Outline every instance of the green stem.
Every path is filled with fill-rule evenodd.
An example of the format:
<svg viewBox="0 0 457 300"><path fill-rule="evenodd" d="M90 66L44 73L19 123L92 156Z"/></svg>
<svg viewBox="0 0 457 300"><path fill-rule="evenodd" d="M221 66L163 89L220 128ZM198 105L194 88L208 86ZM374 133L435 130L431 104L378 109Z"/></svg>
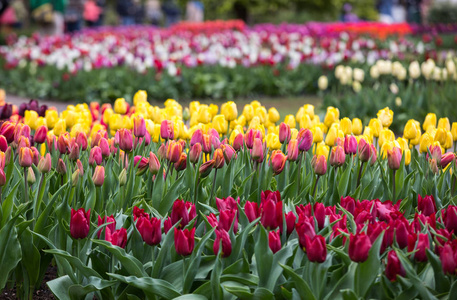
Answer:
<svg viewBox="0 0 457 300"><path fill-rule="evenodd" d="M24 197L25 202L23 203L27 203L29 199L28 196L28 186L27 177L28 175L27 168L24 167L24 182L25 188L24 193L25 199Z"/></svg>
<svg viewBox="0 0 457 300"><path fill-rule="evenodd" d="M301 187L301 170L302 156L306 154L299 153L298 162L298 174L297 178L298 182L297 191L297 197L299 196Z"/></svg>
<svg viewBox="0 0 457 300"><path fill-rule="evenodd" d="M358 187L360 184L361 177L364 163L362 160L359 170L358 175L356 188L358 188Z"/></svg>
<svg viewBox="0 0 457 300"><path fill-rule="evenodd" d="M315 194L317 189L318 182L320 177L319 174L317 177L313 191L313 198L315 198Z"/></svg>
<svg viewBox="0 0 457 300"><path fill-rule="evenodd" d="M213 198L216 184L216 178L218 169L215 169L215 173L214 174L212 186L211 193L210 202L208 203L212 203L213 202ZM214 202L215 204L215 201Z"/></svg>
<svg viewBox="0 0 457 300"><path fill-rule="evenodd" d="M393 170L393 191L392 200L394 204L396 201L396 182L395 178L396 170Z"/></svg>
<svg viewBox="0 0 457 300"><path fill-rule="evenodd" d="M168 163L168 167L166 172L165 181L167 180L169 172L171 168L171 164L172 164L170 160Z"/></svg>
<svg viewBox="0 0 457 300"><path fill-rule="evenodd" d="M0 186L0 206L2 202L2 186Z"/></svg>
<svg viewBox="0 0 457 300"><path fill-rule="evenodd" d="M228 121L228 127L226 135L227 138L229 138L230 128L230 121Z"/></svg>
<svg viewBox="0 0 457 300"><path fill-rule="evenodd" d="M153 247L151 247L151 263L152 261L151 270L151 277L153 277L154 268L155 262L155 254L154 252L155 248Z"/></svg>
<svg viewBox="0 0 457 300"><path fill-rule="evenodd" d="M35 204L34 209L34 217L36 217L39 212L39 211L44 193L44 185L46 173L42 173L39 186L38 197Z"/></svg>
<svg viewBox="0 0 457 300"><path fill-rule="evenodd" d="M454 178L451 191L451 195L454 195L456 183L457 177L455 174L454 177ZM1 187L0 189L0 203L1 201Z"/></svg>

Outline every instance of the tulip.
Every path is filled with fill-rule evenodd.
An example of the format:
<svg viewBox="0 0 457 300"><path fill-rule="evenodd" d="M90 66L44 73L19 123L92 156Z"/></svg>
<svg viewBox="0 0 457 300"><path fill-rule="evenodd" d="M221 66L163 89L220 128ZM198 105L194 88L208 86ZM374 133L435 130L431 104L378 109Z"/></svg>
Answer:
<svg viewBox="0 0 457 300"><path fill-rule="evenodd" d="M286 224L287 228L287 235L290 235L293 231L295 227L296 217L295 213L292 211L286 214L285 215Z"/></svg>
<svg viewBox="0 0 457 300"><path fill-rule="evenodd" d="M395 148L389 149L387 151L388 165L390 169L394 170L398 170L400 167L400 165L402 157L401 149L397 147L393 147Z"/></svg>
<svg viewBox="0 0 457 300"><path fill-rule="evenodd" d="M31 149L33 153L33 163L35 166L39 166L38 165L40 158L40 154L38 150L34 147L31 147Z"/></svg>
<svg viewBox="0 0 457 300"><path fill-rule="evenodd" d="M212 122L212 126L219 134L223 134L227 133L227 132L228 125L224 115L217 115L213 118Z"/></svg>
<svg viewBox="0 0 457 300"><path fill-rule="evenodd" d="M33 185L36 181L35 173L34 172L32 168L30 166L27 170L27 180L28 184Z"/></svg>
<svg viewBox="0 0 457 300"><path fill-rule="evenodd" d="M372 154L370 144L369 144L363 139L362 139L359 141L358 150L359 159L363 162L368 162Z"/></svg>
<svg viewBox="0 0 457 300"><path fill-rule="evenodd" d="M220 246L222 246L222 250L221 255L223 257L229 257L232 251L232 246L230 238L228 233L224 230L216 230L216 238L213 245L213 250L215 255L219 254Z"/></svg>
<svg viewBox="0 0 457 300"><path fill-rule="evenodd" d="M36 129L34 137L34 141L39 144L43 143L46 141L47 133L48 131L46 126L42 125L43 126L40 126Z"/></svg>
<svg viewBox="0 0 457 300"><path fill-rule="evenodd" d="M416 122L415 124L414 120L411 119L409 120L408 120L404 128L403 137L408 140L412 140L416 139L418 132L417 128L416 127Z"/></svg>
<svg viewBox="0 0 457 300"><path fill-rule="evenodd" d="M357 262L363 262L367 260L368 259L369 251L371 248L372 244L370 240L370 239L366 233L359 233L357 234L350 234L349 245L349 256L352 261Z"/></svg>
<svg viewBox="0 0 457 300"><path fill-rule="evenodd" d="M134 135L137 137L144 137L146 134L146 126L144 118L140 115L139 116L135 116L133 119L134 125Z"/></svg>
<svg viewBox="0 0 457 300"><path fill-rule="evenodd" d="M395 251L396 250L391 250L388 254L387 259L387 263L385 271L386 276L391 282L396 281L397 277L397 275L402 277L406 276L406 274L405 270L400 261Z"/></svg>
<svg viewBox="0 0 457 300"><path fill-rule="evenodd" d="M129 106L127 102L126 102L124 98L119 98L115 100L114 107L114 111L119 114L125 114L128 112L129 108Z"/></svg>
<svg viewBox="0 0 457 300"><path fill-rule="evenodd" d="M154 175L156 175L159 171L161 166L159 161L156 155L152 152L150 152L148 163L149 167L149 172Z"/></svg>
<svg viewBox="0 0 457 300"><path fill-rule="evenodd" d="M133 147L133 138L130 130L123 128L122 128L117 132L119 136L119 148L125 152L127 153L132 151Z"/></svg>
<svg viewBox="0 0 457 300"><path fill-rule="evenodd" d="M178 255L187 256L191 254L194 248L194 240L195 228L193 228L189 231L188 229L182 230L175 228L174 229L174 239L175 249Z"/></svg>
<svg viewBox="0 0 457 300"><path fill-rule="evenodd" d="M65 175L67 171L66 165L64 161L63 160L59 158L56 169L57 173L61 175Z"/></svg>
<svg viewBox="0 0 457 300"><path fill-rule="evenodd" d="M123 248L125 248L127 241L127 232L125 228L122 228L113 232L109 229L107 227L105 236L105 240L110 242L112 245L117 246Z"/></svg>
<svg viewBox="0 0 457 300"><path fill-rule="evenodd" d="M411 251L417 250L414 254L414 258L416 261L423 262L427 261L426 250L430 248L430 242L427 234L419 233L421 234L410 234L408 237L408 252L413 252Z"/></svg>
<svg viewBox="0 0 457 300"><path fill-rule="evenodd" d="M111 153L110 146L108 140L104 138L101 138L98 145L101 150L102 157L105 158L109 157Z"/></svg>
<svg viewBox="0 0 457 300"><path fill-rule="evenodd" d="M317 156L316 155L313 157L312 164L313 168L315 173L320 176L325 175L325 174L327 170L327 160L325 156L321 155Z"/></svg>
<svg viewBox="0 0 457 300"><path fill-rule="evenodd" d="M166 140L170 140L174 139L174 122L169 120L166 120L162 121L160 129L160 135L162 139Z"/></svg>
<svg viewBox="0 0 457 300"><path fill-rule="evenodd" d="M419 212L426 216L429 216L433 214L437 211L435 200L433 196L434 195L425 195L427 196L423 197L420 195L418 195L418 203L417 207Z"/></svg>
<svg viewBox="0 0 457 300"><path fill-rule="evenodd" d="M317 235L312 238L309 238L311 237L305 235L305 247L307 256L309 261L312 262L322 263L326 260L327 252L326 246L326 242L324 237L320 235Z"/></svg>
<svg viewBox="0 0 457 300"><path fill-rule="evenodd" d="M226 231L229 231L233 222L233 231L235 234L238 230L238 220L236 216L237 214L237 210L235 209L228 209L220 211L219 217L218 228L218 229L222 229Z"/></svg>
<svg viewBox="0 0 457 300"><path fill-rule="evenodd" d="M260 163L263 161L264 157L264 152L262 140L258 138L255 138L253 144L251 151L251 156L253 160Z"/></svg>
<svg viewBox="0 0 457 300"><path fill-rule="evenodd" d="M30 148L26 147L24 147L20 149L19 154L19 160L18 158L19 164L20 166L25 168L31 166L33 162L33 157L34 153L33 152Z"/></svg>
<svg viewBox="0 0 457 300"><path fill-rule="evenodd" d="M158 245L160 242L162 237L161 226L161 220L153 217L150 220L149 217L140 216L137 220L136 227L145 243L151 246Z"/></svg>
<svg viewBox="0 0 457 300"><path fill-rule="evenodd" d="M227 144L223 144L222 146L221 144L221 148L223 152L225 163L226 161L227 165L230 163L233 157L236 158L237 158L237 154L235 150L231 145Z"/></svg>
<svg viewBox="0 0 457 300"><path fill-rule="evenodd" d="M290 161L296 161L298 158L299 151L298 146L298 142L296 139L292 139L289 143L287 149L287 159Z"/></svg>
<svg viewBox="0 0 457 300"><path fill-rule="evenodd" d="M352 154L350 155L357 153L357 141L355 137L351 135L347 135L345 138L344 143L344 150L346 154Z"/></svg>
<svg viewBox="0 0 457 300"><path fill-rule="evenodd" d="M142 217L150 218L149 214L145 212L145 209L141 209L136 206L134 206L133 211L134 221Z"/></svg>
<svg viewBox="0 0 457 300"><path fill-rule="evenodd" d="M201 129L197 129L192 135L191 139L190 144L191 147L198 143L201 144L202 142L203 137L203 133Z"/></svg>
<svg viewBox="0 0 457 300"><path fill-rule="evenodd" d="M280 174L283 170L285 166L285 164L287 160L287 156L284 155L281 150L276 150L272 152L271 156L271 160L270 162L274 175L276 175Z"/></svg>
<svg viewBox="0 0 457 300"><path fill-rule="evenodd" d="M281 250L281 241L280 237L279 230L277 231L270 231L269 234L269 247L274 254L280 250Z"/></svg>
<svg viewBox="0 0 457 300"><path fill-rule="evenodd" d="M419 148L420 153L426 153L428 148L432 145L433 141L433 138L427 133L425 133L421 136L420 141L420 150Z"/></svg>
<svg viewBox="0 0 457 300"><path fill-rule="evenodd" d="M447 209L442 211L443 213L444 224L447 230L451 232L452 230L455 234L457 231L457 206L451 205L450 205L446 208Z"/></svg>
<svg viewBox="0 0 457 300"><path fill-rule="evenodd" d="M111 232L114 232L116 227L116 220L115 220L113 215L109 216L105 216L102 218L99 214L98 219L98 224L97 222L98 227L106 223L110 223L104 228L107 229L109 228ZM99 239L102 232L103 228L102 230L99 230L97 234L97 235Z"/></svg>
<svg viewBox="0 0 457 300"><path fill-rule="evenodd" d="M189 160L194 164L196 164L198 161L200 157L202 151L202 147L200 143L197 143L192 146L189 152Z"/></svg>
<svg viewBox="0 0 457 300"><path fill-rule="evenodd" d="M88 161L90 165L101 165L101 164L103 160L101 148L97 146L96 146L92 148L89 155L89 161Z"/></svg>
<svg viewBox="0 0 457 300"><path fill-rule="evenodd" d="M187 154L183 152L182 151L180 158L174 165L175 170L179 172L180 171L185 170L187 166Z"/></svg>
<svg viewBox="0 0 457 300"><path fill-rule="evenodd" d="M322 91L327 89L328 85L328 79L325 75L321 75L318 79L318 86L321 91L322 89Z"/></svg>
<svg viewBox="0 0 457 300"><path fill-rule="evenodd" d="M199 168L199 170L200 178L204 178L208 176L211 172L215 164L215 160L210 160L202 164Z"/></svg>
<svg viewBox="0 0 457 300"><path fill-rule="evenodd" d="M240 133L235 136L235 137L232 144L234 149L237 151L238 151L243 148L244 144L244 135L241 133Z"/></svg>
<svg viewBox="0 0 457 300"><path fill-rule="evenodd" d="M0 168L0 187L4 186L6 183L6 175L3 169ZM1 194L1 189L0 191L0 196Z"/></svg>
<svg viewBox="0 0 457 300"><path fill-rule="evenodd" d="M103 185L105 177L105 170L103 166L96 166L92 179L94 184L96 187L100 187Z"/></svg>
<svg viewBox="0 0 457 300"><path fill-rule="evenodd" d="M138 155L134 157L134 167L137 167L138 169L138 175L143 174L143 173L149 166L149 162L148 158L146 158Z"/></svg>
<svg viewBox="0 0 457 300"><path fill-rule="evenodd" d="M260 212L258 204L255 202L246 201L246 203L244 207L244 209L247 219L248 217L249 222L253 222L255 220L260 216Z"/></svg>
<svg viewBox="0 0 457 300"><path fill-rule="evenodd" d="M88 145L87 137L85 133L83 132L79 132L76 137L76 142L81 148L84 152L87 149Z"/></svg>
<svg viewBox="0 0 457 300"><path fill-rule="evenodd" d="M344 150L342 146L335 146L337 147L333 147L331 152L329 161L331 166L337 167L341 166L344 164L345 160L345 154Z"/></svg>
<svg viewBox="0 0 457 300"><path fill-rule="evenodd" d="M378 111L377 116L379 120L380 120L383 127L389 127L391 124L393 120L393 115L394 115L393 111L387 107L383 109Z"/></svg>
<svg viewBox="0 0 457 300"><path fill-rule="evenodd" d="M446 274L455 275L456 273L457 268L457 264L456 259L457 253L449 243L446 243L442 249L440 251L440 258L442 265L443 272Z"/></svg>
<svg viewBox="0 0 457 300"><path fill-rule="evenodd" d="M70 232L71 236L75 239L81 239L86 238L89 232L90 226L90 209L86 212L84 208L81 208L76 211L72 207L71 211L70 228Z"/></svg>
<svg viewBox="0 0 457 300"><path fill-rule="evenodd" d="M303 151L307 152L312 146L313 142L313 133L308 129L301 128L298 134L297 141L298 139L298 145L299 151Z"/></svg>
<svg viewBox="0 0 457 300"><path fill-rule="evenodd" d="M176 163L180 159L182 151L182 145L179 143L171 141L173 142L169 143L166 156L168 161L169 160L172 163Z"/></svg>
<svg viewBox="0 0 457 300"><path fill-rule="evenodd" d="M308 217L303 214L299 214L299 218L298 221L295 226L299 240L300 248L301 246L302 250L306 252L306 236L310 238L314 238L316 234L315 231L315 226L314 217Z"/></svg>
<svg viewBox="0 0 457 300"><path fill-rule="evenodd" d="M290 126L283 122L279 125L279 140L282 145L284 142L288 143L291 137L291 131Z"/></svg>
<svg viewBox="0 0 457 300"><path fill-rule="evenodd" d="M190 202L186 202L182 200L178 199L173 203L173 205L171 214L171 218L172 224L175 224L181 221L178 227L179 228L183 228L188 225L189 222L196 217L196 209L195 205Z"/></svg>
<svg viewBox="0 0 457 300"><path fill-rule="evenodd" d="M278 226L282 228L283 216L282 201L276 201L269 199L262 201L261 210L261 217L260 221L263 226L270 230L275 230Z"/></svg>
<svg viewBox="0 0 457 300"><path fill-rule="evenodd" d="M215 169L219 169L223 167L225 162L224 157L222 150L223 149L216 149L213 154L213 159L215 162L214 167Z"/></svg>
<svg viewBox="0 0 457 300"><path fill-rule="evenodd" d="M447 152L441 156L440 165L443 169L447 167L455 158L456 157L454 153L451 152Z"/></svg>
<svg viewBox="0 0 457 300"><path fill-rule="evenodd" d="M39 162L38 165L38 170L42 173L48 173L51 169L52 165L50 153L48 153L43 157L41 157Z"/></svg>
<svg viewBox="0 0 457 300"><path fill-rule="evenodd" d="M8 122L4 122L0 128L0 134L3 135L6 139L8 143L8 144L14 141L14 137L15 125L12 123Z"/></svg>

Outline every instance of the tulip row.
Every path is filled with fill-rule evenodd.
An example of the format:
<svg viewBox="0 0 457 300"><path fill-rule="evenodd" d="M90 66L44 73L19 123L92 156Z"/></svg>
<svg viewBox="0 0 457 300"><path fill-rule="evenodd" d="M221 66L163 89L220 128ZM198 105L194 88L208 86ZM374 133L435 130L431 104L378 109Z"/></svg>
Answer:
<svg viewBox="0 0 457 300"><path fill-rule="evenodd" d="M27 299L39 284L49 264L57 264L59 277L48 284L58 298L66 298L77 291L81 298L89 294L98 298L149 297L173 298L190 293L209 298L293 297L297 292L310 298L329 298L348 294L363 298L384 295L392 297L413 293L413 297L432 298L451 289L455 265L449 259L457 250L454 245L456 183L454 143L457 139L457 124L430 113L422 124L414 120L406 122L402 137L396 138L390 128L395 116L389 108L382 109L364 128L360 119L340 118L339 110L329 106L322 122L312 106L306 105L282 122L276 109L266 110L257 100L245 106L240 115L234 102L210 106L193 101L187 109L170 98L163 108L151 106L144 91L135 94L133 106L119 98L113 106L97 104L70 106L60 114L33 101L20 107L8 107L10 118L0 126L0 181L2 201L0 216L0 252L9 254L0 257L4 271L0 276L1 288L8 282L15 283L18 294Z"/></svg>

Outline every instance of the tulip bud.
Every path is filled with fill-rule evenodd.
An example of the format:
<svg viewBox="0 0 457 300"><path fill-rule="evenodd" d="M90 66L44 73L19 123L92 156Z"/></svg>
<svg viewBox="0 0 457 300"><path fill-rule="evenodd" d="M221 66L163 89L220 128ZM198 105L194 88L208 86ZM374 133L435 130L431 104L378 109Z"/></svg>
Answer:
<svg viewBox="0 0 457 300"><path fill-rule="evenodd" d="M75 160L79 159L80 151L79 146L75 141L73 138L70 144L69 159L74 161Z"/></svg>
<svg viewBox="0 0 457 300"><path fill-rule="evenodd" d="M77 136L76 137L76 142L81 148L84 152L87 149L88 145L87 137L85 133L83 132L78 132Z"/></svg>
<svg viewBox="0 0 457 300"><path fill-rule="evenodd" d="M236 152L234 148L228 144L224 144L220 146L223 152L224 158L227 164L229 164L233 157L236 158L237 156Z"/></svg>
<svg viewBox="0 0 457 300"><path fill-rule="evenodd" d="M71 211L70 228L70 232L71 236L75 239L81 239L86 238L89 232L90 226L90 209L86 212L83 207L77 210L77 211L72 208Z"/></svg>
<svg viewBox="0 0 457 300"><path fill-rule="evenodd" d="M46 141L47 133L48 131L46 126L42 125L43 126L40 126L36 129L34 137L34 142L38 143L39 144L43 143Z"/></svg>
<svg viewBox="0 0 457 300"><path fill-rule="evenodd" d="M101 150L102 157L105 158L109 157L111 152L110 149L109 143L107 139L103 138L101 138L99 142L98 146Z"/></svg>
<svg viewBox="0 0 457 300"><path fill-rule="evenodd" d="M133 122L134 120L134 135L137 137L144 137L146 134L146 126L144 118L141 116L135 116Z"/></svg>
<svg viewBox="0 0 457 300"><path fill-rule="evenodd" d="M240 133L236 135L233 142L233 148L237 151L238 151L243 148L244 144L244 137L242 133Z"/></svg>
<svg viewBox="0 0 457 300"><path fill-rule="evenodd" d="M397 275L400 276L404 277L406 274L405 270L402 265L395 251L396 250L391 250L388 254L387 259L387 263L385 271L387 277L391 282L396 281L397 277Z"/></svg>
<svg viewBox="0 0 457 300"><path fill-rule="evenodd" d="M11 146L8 146L8 147L5 152L5 166L8 166L11 160L12 156L12 150Z"/></svg>
<svg viewBox="0 0 457 300"><path fill-rule="evenodd" d="M40 159L40 155L41 156L39 152L35 147L31 147L31 149L33 153L33 163L35 166L39 166L38 165Z"/></svg>
<svg viewBox="0 0 457 300"><path fill-rule="evenodd" d="M216 238L213 245L213 250L215 255L219 254L220 246L222 246L222 252L221 256L224 257L229 257L232 251L232 246L229 234L225 230L221 229L222 230L217 229L219 230L216 230Z"/></svg>
<svg viewBox="0 0 457 300"><path fill-rule="evenodd" d="M455 154L451 152L447 152L441 156L441 159L440 164L441 168L444 168L455 159Z"/></svg>
<svg viewBox="0 0 457 300"><path fill-rule="evenodd" d="M65 154L69 153L70 147L70 142L67 136L62 134L58 137L57 144L57 149L59 150L60 154Z"/></svg>
<svg viewBox="0 0 457 300"><path fill-rule="evenodd" d="M167 153L166 155L168 160L173 163L175 163L180 159L182 151L182 147L180 143L171 141L168 146Z"/></svg>
<svg viewBox="0 0 457 300"><path fill-rule="evenodd" d="M39 162L38 165L38 170L42 173L48 173L51 169L52 165L50 153L48 153L43 157L41 157Z"/></svg>
<svg viewBox="0 0 457 300"><path fill-rule="evenodd" d="M296 161L298 158L299 151L298 146L298 142L296 139L292 139L289 143L287 149L287 159L290 161Z"/></svg>
<svg viewBox="0 0 457 300"><path fill-rule="evenodd" d="M67 170L65 162L61 159L59 158L56 169L57 173L62 175L66 174Z"/></svg>
<svg viewBox="0 0 457 300"><path fill-rule="evenodd" d="M335 146L337 147L333 147L330 156L329 161L331 166L338 167L343 165L345 161L345 153L343 147L339 146Z"/></svg>
<svg viewBox="0 0 457 300"><path fill-rule="evenodd" d="M130 130L124 128L120 128L122 129L118 130L119 140L119 145L120 149L127 153L132 151L133 147L133 138L131 133Z"/></svg>
<svg viewBox="0 0 457 300"><path fill-rule="evenodd" d="M438 164L436 160L437 159L429 159L429 164L431 171L435 174L439 174Z"/></svg>
<svg viewBox="0 0 457 300"><path fill-rule="evenodd" d="M101 148L97 146L96 146L92 148L89 155L89 164L92 165L96 164L99 165L101 164L103 159L102 154Z"/></svg>
<svg viewBox="0 0 457 300"><path fill-rule="evenodd" d="M26 147L21 147L19 153L19 165L22 167L29 167L32 165L33 161L33 152L30 148Z"/></svg>
<svg viewBox="0 0 457 300"><path fill-rule="evenodd" d="M320 176L325 175L325 174L327 170L327 160L325 156L321 155L317 156L316 155L313 157L312 164L313 168L315 173Z"/></svg>
<svg viewBox="0 0 457 300"><path fill-rule="evenodd" d="M134 167L138 168L137 169L137 175L141 175L145 172L149 165L149 160L146 158L138 155L134 157Z"/></svg>
<svg viewBox="0 0 457 300"><path fill-rule="evenodd" d="M159 148L157 154L158 152L158 156L162 159L165 159L167 154L167 145L165 144L161 144Z"/></svg>
<svg viewBox="0 0 457 300"><path fill-rule="evenodd" d="M162 237L161 224L161 220L153 217L149 220L149 216L146 217L142 216L138 218L136 226L143 240L147 244L152 246L157 245L160 243Z"/></svg>
<svg viewBox="0 0 457 300"><path fill-rule="evenodd" d="M306 152L312 147L313 141L313 133L308 129L301 128L298 134L297 141L298 139L298 145L299 151L306 151Z"/></svg>
<svg viewBox="0 0 457 300"><path fill-rule="evenodd" d="M278 252L281 248L281 241L279 233L279 229L278 231L270 231L269 234L269 247L273 253L274 253Z"/></svg>
<svg viewBox="0 0 457 300"><path fill-rule="evenodd" d="M185 170L187 166L187 154L183 152L182 151L180 158L174 165L175 170L179 172L180 171Z"/></svg>
<svg viewBox="0 0 457 300"><path fill-rule="evenodd" d="M358 150L359 159L363 162L368 162L372 154L370 144L369 144L363 139L362 139L359 141Z"/></svg>
<svg viewBox="0 0 457 300"><path fill-rule="evenodd" d="M119 184L121 187L125 185L127 181L127 176L126 169L124 168L119 175L118 180L119 180Z"/></svg>
<svg viewBox="0 0 457 300"><path fill-rule="evenodd" d="M357 262L363 262L367 260L368 258L369 251L371 248L372 244L369 237L366 233L359 233L357 234L352 234L350 235L349 244L349 256L352 261Z"/></svg>
<svg viewBox="0 0 457 300"><path fill-rule="evenodd" d="M92 179L95 185L95 186L99 187L103 185L105 176L105 170L103 166L96 166Z"/></svg>
<svg viewBox="0 0 457 300"><path fill-rule="evenodd" d="M77 186L79 181L80 173L79 169L77 169L73 172L72 177L72 187L76 187Z"/></svg>
<svg viewBox="0 0 457 300"><path fill-rule="evenodd" d="M443 272L446 274L454 275L456 274L457 264L455 260L455 256L456 256L455 250L453 250L452 244L446 243L440 251L440 258L442 265ZM387 268L386 271L387 273Z"/></svg>
<svg viewBox="0 0 457 300"><path fill-rule="evenodd" d="M284 169L287 158L288 157L284 155L281 150L276 150L272 152L271 157L271 165L274 175L276 175L280 174L283 170Z"/></svg>
<svg viewBox="0 0 457 300"><path fill-rule="evenodd" d="M151 174L156 175L159 171L161 166L159 161L156 155L152 152L150 152L149 159L149 172L151 172Z"/></svg>
<svg viewBox="0 0 457 300"><path fill-rule="evenodd" d="M35 183L36 181L35 173L34 172L32 168L30 167L28 168L27 177L27 182L31 185Z"/></svg>
<svg viewBox="0 0 457 300"><path fill-rule="evenodd" d="M214 167L215 169L219 169L223 167L225 162L223 154L222 149L216 149L213 154L213 159L215 162Z"/></svg>
<svg viewBox="0 0 457 300"><path fill-rule="evenodd" d="M174 122L169 120L163 120L161 124L160 131L161 138L165 140L173 140L174 138Z"/></svg>
<svg viewBox="0 0 457 300"><path fill-rule="evenodd" d="M4 170L0 168L0 187L4 186L6 183L6 176Z"/></svg>
<svg viewBox="0 0 457 300"><path fill-rule="evenodd" d="M262 162L264 158L264 154L263 151L264 151L263 147L262 140L258 138L255 138L253 144L253 146L251 150L251 156L253 160L258 162Z"/></svg>
<svg viewBox="0 0 457 300"><path fill-rule="evenodd" d="M194 248L194 240L195 228L193 228L189 231L188 229L182 230L175 228L174 231L174 239L175 249L178 255L187 256L191 254Z"/></svg>
<svg viewBox="0 0 457 300"><path fill-rule="evenodd" d="M397 147L393 147L392 149L388 149L387 151L388 165L390 169L394 170L398 170L400 167L401 160L402 158L402 154L401 149Z"/></svg>
<svg viewBox="0 0 457 300"><path fill-rule="evenodd" d="M233 121L237 118L238 114L236 103L232 101L228 101L228 102L223 104L221 108L221 112L224 116L227 121Z"/></svg>
<svg viewBox="0 0 457 300"><path fill-rule="evenodd" d="M288 143L291 137L291 131L290 126L283 122L279 125L279 141L280 141L282 145L284 142Z"/></svg>
<svg viewBox="0 0 457 300"><path fill-rule="evenodd" d="M344 143L344 150L346 154L350 154L351 155L356 153L357 151L357 141L355 137L351 135L347 135L345 138Z"/></svg>
<svg viewBox="0 0 457 300"><path fill-rule="evenodd" d="M198 143L201 144L202 142L203 137L203 133L201 129L196 129L192 135L191 139L190 144L191 147Z"/></svg>
<svg viewBox="0 0 457 300"><path fill-rule="evenodd" d="M316 235L312 238L306 235L304 236L305 242L305 247L307 256L309 261L312 262L322 263L326 260L327 252L326 246L326 242L324 237L320 235Z"/></svg>
<svg viewBox="0 0 457 300"><path fill-rule="evenodd" d="M200 177L200 178L204 178L208 176L211 172L215 164L215 160L209 160L201 165L199 169Z"/></svg>

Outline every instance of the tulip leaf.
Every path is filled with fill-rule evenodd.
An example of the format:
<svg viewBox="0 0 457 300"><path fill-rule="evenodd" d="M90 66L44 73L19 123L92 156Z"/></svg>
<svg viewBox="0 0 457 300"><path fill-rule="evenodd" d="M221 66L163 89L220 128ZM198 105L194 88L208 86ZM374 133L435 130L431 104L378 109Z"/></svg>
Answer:
<svg viewBox="0 0 457 300"><path fill-rule="evenodd" d="M139 260L133 256L125 252L125 250L117 246L113 246L110 242L99 240L93 239L92 242L100 245L107 249L110 252L117 258L130 274L140 277L148 275L144 272L143 266Z"/></svg>
<svg viewBox="0 0 457 300"><path fill-rule="evenodd" d="M55 192L51 199L47 204L45 209L43 211L39 216L36 223L35 224L34 231L41 234L44 234L44 229L46 225L47 221L49 221L49 215L50 215L55 203L59 197L60 194L67 189L68 185L68 183L66 183L62 186L61 186L57 192Z"/></svg>
<svg viewBox="0 0 457 300"><path fill-rule="evenodd" d="M440 293L444 292L449 291L450 287L450 283L448 278L445 275L442 268L441 262L438 256L433 253L430 249L426 249L426 253L431 266L433 269L435 286L435 290Z"/></svg>
<svg viewBox="0 0 457 300"><path fill-rule="evenodd" d="M16 227L14 226L17 216L9 220L6 224L0 231L0 265L2 269L0 273L0 290L4 288L9 276L9 274L16 266L20 261L22 257L21 252L21 246L19 242Z"/></svg>
<svg viewBox="0 0 457 300"><path fill-rule="evenodd" d="M223 292L220 285L221 279L222 266L221 259L221 254L219 254L223 251L219 251L219 253L216 258L216 263L215 261L214 267L212 271L210 281L211 283L212 297L216 299L222 299ZM218 249L222 249L222 241L220 241L220 248Z"/></svg>
<svg viewBox="0 0 457 300"><path fill-rule="evenodd" d="M258 276L259 276L259 287L268 287L269 277L272 270L273 265L273 254L269 247L268 236L266 231L263 226L259 226L259 232L258 239L255 245L255 258Z"/></svg>
<svg viewBox="0 0 457 300"><path fill-rule="evenodd" d="M17 183L12 189L9 193L5 200L3 201L2 205L2 209L3 215L1 221L0 228L4 228L2 227L9 221L11 216L12 216L12 212L14 204L14 199L16 195L16 191L21 182L19 180Z"/></svg>
<svg viewBox="0 0 457 300"><path fill-rule="evenodd" d="M342 175L340 178L338 185L338 194L340 198L346 196L346 194L350 179L351 175L352 169L351 167L347 166Z"/></svg>
<svg viewBox="0 0 457 300"><path fill-rule="evenodd" d="M228 292L234 295L240 299L245 300L245 299L248 300L255 299L253 298L253 294L248 286L239 286L227 285L223 285L224 289Z"/></svg>
<svg viewBox="0 0 457 300"><path fill-rule="evenodd" d="M356 293L359 297L365 298L367 294L373 283L378 275L381 264L379 255L383 237L385 233L381 233L373 244L369 252L368 259L364 262L358 263L354 279L354 289Z"/></svg>
<svg viewBox="0 0 457 300"><path fill-rule="evenodd" d="M100 291L102 295L102 299L113 299L114 297L112 290L108 288L116 284L117 282L104 280L97 277L88 277L87 281L84 286L77 284L73 285L68 288L68 294L70 295L70 299L75 300L79 299L83 299L89 294L93 292Z"/></svg>
<svg viewBox="0 0 457 300"><path fill-rule="evenodd" d="M193 293L194 294L188 294L177 297L172 300L207 300L208 298L203 295L201 295L197 294L197 295ZM217 297L216 299L218 299ZM221 299L220 297L219 299Z"/></svg>
<svg viewBox="0 0 457 300"><path fill-rule="evenodd" d="M52 249L48 250L44 250L44 252L49 253L55 256L58 256L64 259L69 262L72 266L80 271L82 275L83 275L87 277L92 277L90 276L101 278L101 276L95 271L91 268L86 266L78 257L73 256L67 252L59 249Z"/></svg>
<svg viewBox="0 0 457 300"><path fill-rule="evenodd" d="M141 278L134 276L125 276L117 274L108 273L109 276L120 281L128 284L134 287L142 290L148 298L152 298L156 295L163 298L168 299L176 298L182 295L175 289L173 285L168 282L161 279L157 279L149 277L141 277Z"/></svg>
<svg viewBox="0 0 457 300"><path fill-rule="evenodd" d="M294 286L303 299L316 299L316 298L309 286L307 282L298 274L290 267L280 263L279 265L283 268L286 275L291 279L294 284Z"/></svg>
<svg viewBox="0 0 457 300"><path fill-rule="evenodd" d="M53 280L47 282L47 284L54 295L60 300L71 300L69 293L69 288L74 284L73 282L68 275L64 275L66 276L59 277Z"/></svg>

